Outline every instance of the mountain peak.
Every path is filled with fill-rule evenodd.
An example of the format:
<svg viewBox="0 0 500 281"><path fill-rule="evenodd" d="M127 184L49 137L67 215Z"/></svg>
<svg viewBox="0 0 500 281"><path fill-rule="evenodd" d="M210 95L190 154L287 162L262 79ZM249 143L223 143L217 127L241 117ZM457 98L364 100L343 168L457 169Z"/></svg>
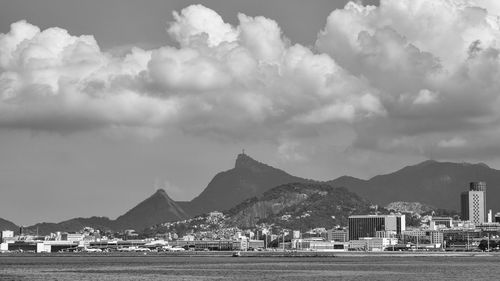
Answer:
<svg viewBox="0 0 500 281"><path fill-rule="evenodd" d="M420 167L431 165L437 163L438 163L438 161L430 159L429 159L415 165L415 166Z"/></svg>
<svg viewBox="0 0 500 281"><path fill-rule="evenodd" d="M490 168L488 165L482 162L480 162L475 165L477 165L484 168Z"/></svg>
<svg viewBox="0 0 500 281"><path fill-rule="evenodd" d="M141 230L146 227L160 223L171 221L176 221L185 219L188 215L177 203L170 198L164 189L158 188L154 194L140 203L123 215L117 218L116 222L118 229L126 229L130 228L138 230Z"/></svg>
<svg viewBox="0 0 500 281"><path fill-rule="evenodd" d="M263 164L255 160L246 154L242 153L238 154L235 164L235 168L249 168L254 167L258 165L263 165Z"/></svg>
<svg viewBox="0 0 500 281"><path fill-rule="evenodd" d="M193 215L201 214L207 212L215 210L227 210L233 207L240 202L253 197L258 196L270 189L279 185L296 182L306 182L309 180L293 176L281 170L255 160L243 152L237 156L234 168L217 174L200 194L189 203Z"/></svg>
<svg viewBox="0 0 500 281"><path fill-rule="evenodd" d="M159 195L164 196L168 198L169 198L168 194L166 192L163 188L159 188L155 193L156 196L156 194Z"/></svg>

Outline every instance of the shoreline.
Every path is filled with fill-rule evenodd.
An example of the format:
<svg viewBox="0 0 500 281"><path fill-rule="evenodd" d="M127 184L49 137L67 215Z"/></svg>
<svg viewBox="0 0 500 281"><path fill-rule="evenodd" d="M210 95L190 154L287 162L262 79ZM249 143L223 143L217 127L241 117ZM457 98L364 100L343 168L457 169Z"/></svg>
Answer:
<svg viewBox="0 0 500 281"><path fill-rule="evenodd" d="M309 251L297 252L263 252L241 251L239 256L234 258L246 258L289 257L294 258L309 257L329 257L333 258L342 257L430 257L500 257L500 252L414 252L313 252ZM233 257L233 251L214 251L212 252L181 252L139 253L122 253L118 252L106 253L1 253L0 257L50 257L136 257Z"/></svg>

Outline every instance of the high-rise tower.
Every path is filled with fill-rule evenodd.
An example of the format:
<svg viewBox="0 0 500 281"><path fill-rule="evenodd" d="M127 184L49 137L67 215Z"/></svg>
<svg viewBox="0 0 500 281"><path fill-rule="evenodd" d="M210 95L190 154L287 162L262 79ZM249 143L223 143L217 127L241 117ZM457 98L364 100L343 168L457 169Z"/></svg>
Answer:
<svg viewBox="0 0 500 281"><path fill-rule="evenodd" d="M469 191L465 191L461 193L461 214L463 220L468 220L476 224L480 224L485 222L486 216L486 182L471 182L469 187Z"/></svg>

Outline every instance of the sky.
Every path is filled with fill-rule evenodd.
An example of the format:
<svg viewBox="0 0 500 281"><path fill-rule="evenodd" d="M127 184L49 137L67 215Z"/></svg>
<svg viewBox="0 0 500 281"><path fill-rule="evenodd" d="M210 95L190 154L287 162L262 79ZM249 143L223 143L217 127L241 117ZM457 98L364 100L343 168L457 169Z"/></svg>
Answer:
<svg viewBox="0 0 500 281"><path fill-rule="evenodd" d="M305 178L328 180L344 175L368 178L429 159L458 162L483 162L494 168L500 167L500 58L500 2L493 0L391 0L354 2L321 0L305 2L296 0L253 1L231 0L194 1L66 0L19 0L0 2L0 217L25 225L43 221L56 222L76 217L105 216L116 218L162 187L174 200L190 200L201 192L216 173L232 168L237 155L243 150L253 158Z"/></svg>

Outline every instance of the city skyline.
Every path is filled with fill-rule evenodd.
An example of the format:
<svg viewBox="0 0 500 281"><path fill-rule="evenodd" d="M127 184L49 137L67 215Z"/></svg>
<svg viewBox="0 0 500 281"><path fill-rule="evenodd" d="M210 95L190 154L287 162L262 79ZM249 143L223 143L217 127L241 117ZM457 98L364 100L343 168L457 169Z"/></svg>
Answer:
<svg viewBox="0 0 500 281"><path fill-rule="evenodd" d="M500 90L500 5L494 1L376 1L350 2L316 1L304 8L299 1L260 1L259 5L238 1L151 1L139 4L132 1L23 1L2 2L0 12L0 150L2 157L0 164L0 216L25 225L43 221L55 222L78 216L106 215L114 219L159 188L164 188L174 200L189 200L200 193L216 173L232 168L235 156L243 149L257 159L297 176L319 180L331 180L345 174L365 179L429 159L457 162L484 162L495 168L500 167L498 94Z"/></svg>

